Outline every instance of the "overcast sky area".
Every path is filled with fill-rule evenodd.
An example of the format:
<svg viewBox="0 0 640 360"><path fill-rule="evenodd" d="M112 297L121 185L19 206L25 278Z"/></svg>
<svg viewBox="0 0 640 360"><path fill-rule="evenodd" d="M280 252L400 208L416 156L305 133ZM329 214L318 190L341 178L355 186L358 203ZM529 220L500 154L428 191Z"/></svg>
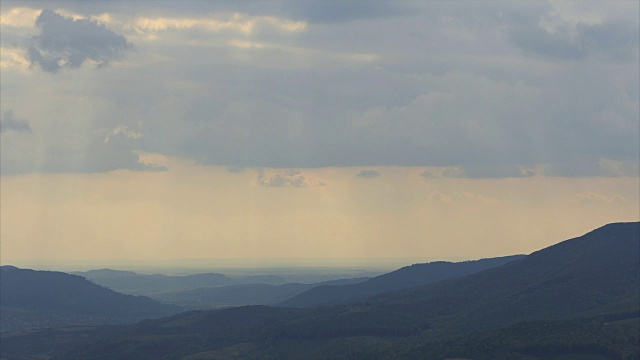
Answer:
<svg viewBox="0 0 640 360"><path fill-rule="evenodd" d="M283 258L471 258L527 253L614 221L637 221L640 217L640 144L639 3L635 1L441 1L390 2L378 1L92 1L46 2L1 0L0 87L1 261L93 259Z"/></svg>

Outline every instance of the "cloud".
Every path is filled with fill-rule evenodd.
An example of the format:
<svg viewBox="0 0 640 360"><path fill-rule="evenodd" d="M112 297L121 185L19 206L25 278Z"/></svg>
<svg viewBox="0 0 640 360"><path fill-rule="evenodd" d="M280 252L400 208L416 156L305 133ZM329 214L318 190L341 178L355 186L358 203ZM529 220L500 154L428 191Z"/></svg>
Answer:
<svg viewBox="0 0 640 360"><path fill-rule="evenodd" d="M519 165L507 164L485 164L473 165L464 165L463 172L467 178L505 178L524 177L533 176L539 174L531 168L527 168Z"/></svg>
<svg viewBox="0 0 640 360"><path fill-rule="evenodd" d="M269 28L284 33L294 33L306 30L307 25L306 22L283 19L272 16L251 16L247 14L237 13L223 13L205 18L192 17L188 18L160 17L156 18L141 17L137 19L133 27L140 32L156 32L170 30L200 29L209 32L217 32L230 31L248 36L257 33L260 29Z"/></svg>
<svg viewBox="0 0 640 360"><path fill-rule="evenodd" d="M259 185L267 187L292 187L296 188L311 187L319 187L326 186L326 182L311 172L305 171L303 174L303 171L296 169L257 169L256 182Z"/></svg>
<svg viewBox="0 0 640 360"><path fill-rule="evenodd" d="M461 167L457 166L452 166L450 167L431 167L423 171L420 175L426 179L443 178L462 178L467 176L464 171Z"/></svg>
<svg viewBox="0 0 640 360"><path fill-rule="evenodd" d="M424 178L428 179L432 179L439 178L439 172L428 169L426 170L425 170L419 175L422 176Z"/></svg>
<svg viewBox="0 0 640 360"><path fill-rule="evenodd" d="M610 196L589 191L585 191L574 196L572 202L577 205L591 206L606 205L628 202L629 201L622 196L617 194Z"/></svg>
<svg viewBox="0 0 640 360"><path fill-rule="evenodd" d="M75 154L69 149L59 150L59 153L52 153L50 157L46 159L43 166L47 167L46 171L53 172L74 172L81 173L104 172L122 169L137 171L167 171L166 167L143 160L137 150L136 138L134 138L125 132L110 131L106 136L98 133L91 137L91 141L79 156Z"/></svg>
<svg viewBox="0 0 640 360"><path fill-rule="evenodd" d="M497 205L503 203L500 199L489 196L471 192L456 192L448 194L437 191L431 191L427 196L427 200L430 202L445 204L452 204L456 203L458 204L479 203L489 205Z"/></svg>
<svg viewBox="0 0 640 360"><path fill-rule="evenodd" d="M261 169L258 173L256 180L259 185L270 187L304 187L308 186L307 180L303 174L298 170L293 169L265 171Z"/></svg>
<svg viewBox="0 0 640 360"><path fill-rule="evenodd" d="M31 127L27 121L22 119L16 118L12 110L8 110L3 112L0 120L0 133L10 132L27 133L32 133Z"/></svg>
<svg viewBox="0 0 640 360"><path fill-rule="evenodd" d="M7 11L3 11L0 20L0 24L4 27L28 27L33 26L34 21L36 20L40 12L36 9L24 7L16 7Z"/></svg>
<svg viewBox="0 0 640 360"><path fill-rule="evenodd" d="M509 25L508 32L510 39L524 51L550 58L570 60L576 60L594 56L603 56L622 61L630 61L638 58L639 29L637 22L625 21L611 22L601 19L596 23L590 23L583 20L573 21L564 18L556 11L550 10L546 13L526 19L520 16Z"/></svg>
<svg viewBox="0 0 640 360"><path fill-rule="evenodd" d="M137 168L136 150L189 159L200 164L252 169L302 169L302 177L309 183L309 168L353 165L359 170L381 166L417 166L426 178L480 178L534 176L633 176L628 164L638 163L638 88L637 47L637 4L617 2L608 5L547 2L421 2L407 3L269 2L89 2L56 3L65 9L48 10L35 12L4 5L2 11L2 97L4 106L28 115L33 130L45 129L32 153L23 151L23 144L3 144L4 159L44 155L48 171L80 168L86 158L107 162L101 167L86 160L91 169ZM53 72L66 68L110 63L126 55L126 65L104 71L76 72L69 76L50 77L47 73L24 71L24 60ZM265 186L301 186L306 181L281 173L270 175L265 170ZM139 51L129 54L129 41L134 41ZM31 45L31 55L18 45Z"/></svg>
<svg viewBox="0 0 640 360"><path fill-rule="evenodd" d="M432 191L427 197L428 200L432 202L441 203L450 203L452 200L452 196L447 194L442 193L438 191Z"/></svg>
<svg viewBox="0 0 640 360"><path fill-rule="evenodd" d="M125 125L120 124L108 133L105 137L103 141L105 144L108 143L113 136L121 135L134 140L143 137L143 134L139 132L132 130L128 127Z"/></svg>
<svg viewBox="0 0 640 360"><path fill-rule="evenodd" d="M40 34L32 38L27 49L28 57L32 64L37 64L45 71L54 73L63 68L78 68L88 62L95 63L98 67L107 65L111 61L120 59L126 50L132 49L132 45L122 36L114 33L98 22L90 19L75 19L63 16L53 11L46 9L41 12L36 21L36 26L40 29Z"/></svg>
<svg viewBox="0 0 640 360"><path fill-rule="evenodd" d="M15 67L23 69L28 69L30 65L30 61L26 57L26 52L24 49L15 47L7 48L2 47L0 50L0 69L5 68Z"/></svg>
<svg viewBox="0 0 640 360"><path fill-rule="evenodd" d="M605 176L640 176L640 164L636 161L620 161L603 158L598 161L598 163L602 172Z"/></svg>
<svg viewBox="0 0 640 360"><path fill-rule="evenodd" d="M379 172L375 170L363 170L356 174L356 177L365 178L373 178L378 177L381 175L380 172Z"/></svg>

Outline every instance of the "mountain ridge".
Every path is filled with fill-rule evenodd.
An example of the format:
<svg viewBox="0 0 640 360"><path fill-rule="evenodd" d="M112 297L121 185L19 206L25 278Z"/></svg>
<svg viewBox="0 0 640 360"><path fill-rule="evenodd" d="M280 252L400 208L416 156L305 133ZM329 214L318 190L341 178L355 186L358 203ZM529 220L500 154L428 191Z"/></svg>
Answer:
<svg viewBox="0 0 640 360"><path fill-rule="evenodd" d="M438 261L407 266L391 272L381 275L360 283L348 285L327 285L313 288L276 305L290 307L303 307L323 305L334 305L360 301L380 293L412 287L467 275L490 268L500 266L524 258L526 255L513 255L501 257L457 262Z"/></svg>
<svg viewBox="0 0 640 360"><path fill-rule="evenodd" d="M2 331L12 331L35 327L43 327L67 325L89 325L133 322L146 318L165 316L181 311L179 307L160 303L148 297L122 294L94 283L82 277L55 271L40 271L9 266L3 266L0 270L0 307L2 311ZM42 322L41 319L54 319L52 323Z"/></svg>

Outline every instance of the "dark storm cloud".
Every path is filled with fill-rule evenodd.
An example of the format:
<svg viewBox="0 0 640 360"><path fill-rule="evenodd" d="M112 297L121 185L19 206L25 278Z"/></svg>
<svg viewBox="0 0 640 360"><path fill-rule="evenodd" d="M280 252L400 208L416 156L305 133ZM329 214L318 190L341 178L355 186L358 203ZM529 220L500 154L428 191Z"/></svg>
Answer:
<svg viewBox="0 0 640 360"><path fill-rule="evenodd" d="M27 133L31 133L32 131L31 127L27 121L22 119L16 118L12 110L8 110L3 112L0 118L0 133L10 132Z"/></svg>
<svg viewBox="0 0 640 360"><path fill-rule="evenodd" d="M46 9L41 12L36 21L36 26L40 29L40 34L32 38L27 49L28 57L32 64L37 64L44 70L48 72L56 72L61 68L80 68L86 60L95 61L99 67L106 65L111 61L121 58L124 52L132 47L123 36L116 34L108 29L104 25L92 20L67 18L50 10Z"/></svg>
<svg viewBox="0 0 640 360"><path fill-rule="evenodd" d="M356 177L365 178L373 178L378 177L381 175L380 172L379 172L375 170L363 170L356 174Z"/></svg>

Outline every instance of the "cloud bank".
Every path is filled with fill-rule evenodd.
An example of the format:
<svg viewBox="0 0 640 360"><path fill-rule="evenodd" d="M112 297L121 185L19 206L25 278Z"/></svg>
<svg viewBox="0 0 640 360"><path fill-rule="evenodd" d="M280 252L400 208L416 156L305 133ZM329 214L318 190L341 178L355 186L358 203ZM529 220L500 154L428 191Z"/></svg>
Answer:
<svg viewBox="0 0 640 360"><path fill-rule="evenodd" d="M4 3L2 47L14 57L2 60L2 110L11 109L27 118L32 129L48 129L27 141L3 143L3 161L21 166L3 166L2 170L66 172L140 168L136 150L187 159L201 164L240 168L305 169L323 167L415 166L442 169L423 177L496 178L538 176L634 176L638 164L640 99L638 3L632 2L601 3L515 2L340 3L336 2L159 2L153 3L58 2L56 10L41 10L50 3ZM267 186L295 186L297 180L286 174L262 179ZM30 69L18 66L21 55L32 65ZM86 71L93 66L101 67L101 71ZM117 61L119 66L104 66Z"/></svg>

